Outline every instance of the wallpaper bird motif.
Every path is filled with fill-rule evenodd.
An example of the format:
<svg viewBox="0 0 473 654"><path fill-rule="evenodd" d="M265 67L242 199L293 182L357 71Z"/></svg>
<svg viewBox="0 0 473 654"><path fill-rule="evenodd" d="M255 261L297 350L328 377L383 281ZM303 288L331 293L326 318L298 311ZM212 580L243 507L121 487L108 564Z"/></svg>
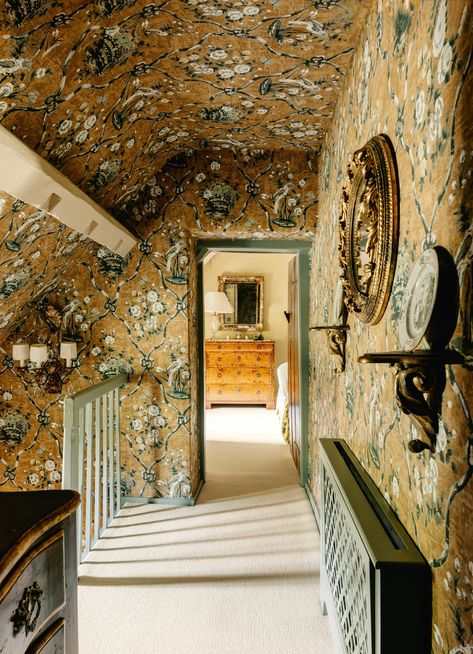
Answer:
<svg viewBox="0 0 473 654"><path fill-rule="evenodd" d="M0 76L0 121L110 211L119 211L172 156L186 149L200 150L213 147L240 148L303 148L312 153L317 152L333 111L369 2L328 0L271 3L221 0L167 0L158 4L140 0L97 0L90 2L75 0L48 2L25 0L6 0L1 11Z"/></svg>
<svg viewBox="0 0 473 654"><path fill-rule="evenodd" d="M354 151L377 133L387 133L395 146L400 176L401 208L400 247L391 301L381 324L370 328L351 318L346 373L337 375L321 335L311 335L310 465L312 492L317 496L317 437L343 434L432 565L434 585L432 647L434 654L473 654L473 541L468 516L472 512L471 317L472 261L471 200L472 196L471 63L472 7L468 0L377 0L366 2L333 0L281 3L175 0L158 4L134 0L60 1L7 0L3 5L0 56L0 121L136 232L140 245L125 258L85 241L50 218L7 197L1 209L0 300L3 359L0 371L0 483L3 490L58 487L61 479L62 437L62 400L28 383L11 361L11 345L16 339L41 336L44 329L28 299L43 297L61 312L69 311L79 336L79 357L63 389L66 393L123 370L131 376L122 398L122 491L125 496L191 498L200 482L196 389L196 238L314 238L311 318L315 324L328 319L338 271L336 243L340 196L346 166ZM446 246L456 261L461 291L459 322L451 345L467 355L466 366L449 366L436 453L410 454L406 448L413 429L394 403L392 375L387 366L361 367L356 357L364 352L396 349L399 312L408 275L421 251L435 244Z"/></svg>
<svg viewBox="0 0 473 654"><path fill-rule="evenodd" d="M401 2L375 2L322 152L319 183L320 215L313 244L312 320L316 325L331 316L338 269L338 251L331 244L337 242L341 191L347 165L353 152L378 133L390 135L396 155L400 190L400 237L396 271L389 305L381 322L375 326L364 325L351 314L349 321L346 370L344 374L333 373L333 362L320 334L311 336L313 375L311 384L310 453L313 493L318 494L318 438L339 434L346 439L431 564L433 576L433 622L432 649L435 654L473 654L473 534L471 525L473 460L473 397L471 379L473 364L473 343L471 339L472 212L473 161L471 111L473 80L471 65L473 14L471 3L439 0L408 5ZM401 412L395 401L394 376L387 364L360 364L356 359L364 353L401 350L398 335L401 307L409 274L422 251L439 244L449 250L457 267L461 299L457 328L450 345L465 355L465 364L448 366L437 445L435 453L411 454L406 443L417 434L408 417Z"/></svg>
<svg viewBox="0 0 473 654"><path fill-rule="evenodd" d="M89 384L125 371L131 379L122 396L122 494L147 497L193 497L199 484L199 435L196 410L197 378L196 334L196 296L195 239L199 237L310 238L314 233L317 205L316 190L317 164L303 152L290 155L257 149L234 153L223 150L195 153L191 150L171 160L149 181L140 197L122 211L140 242L126 258L85 240L69 258L60 238L65 230L55 219L43 216L42 228L27 247L43 254L33 262L47 262L55 285L39 284L37 294L62 314L69 312L77 335L78 359L63 388L65 394ZM16 317L16 327L3 345L4 359L0 371L0 412L8 422L0 430L0 489L24 489L57 487L61 479L62 435L62 397L45 392L29 382L11 359L11 343L21 339L30 342L47 338L48 332L35 305L23 311L22 286L9 294L9 309ZM47 225L56 236L57 250L40 242ZM0 270L4 259L8 262L10 232L6 232L0 255ZM28 212L22 212L17 228L28 225ZM60 256L65 268L55 270L54 256Z"/></svg>

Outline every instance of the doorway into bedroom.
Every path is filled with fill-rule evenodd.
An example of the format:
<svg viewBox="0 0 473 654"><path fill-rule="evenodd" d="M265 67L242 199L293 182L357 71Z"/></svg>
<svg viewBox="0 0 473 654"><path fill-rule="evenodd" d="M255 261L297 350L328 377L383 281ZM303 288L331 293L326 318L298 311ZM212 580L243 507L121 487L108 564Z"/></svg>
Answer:
<svg viewBox="0 0 473 654"><path fill-rule="evenodd" d="M206 488L219 486L219 497L238 495L244 478L244 493L253 493L279 487L288 474L298 480L299 474L292 460L289 440L288 361L289 308L290 268L298 267L300 254L298 248L283 242L283 247L258 251L248 248L232 251L227 248L206 247L199 264L201 269L199 294L202 304L200 337L202 369L202 469L206 471ZM308 297L303 304L308 309Z"/></svg>

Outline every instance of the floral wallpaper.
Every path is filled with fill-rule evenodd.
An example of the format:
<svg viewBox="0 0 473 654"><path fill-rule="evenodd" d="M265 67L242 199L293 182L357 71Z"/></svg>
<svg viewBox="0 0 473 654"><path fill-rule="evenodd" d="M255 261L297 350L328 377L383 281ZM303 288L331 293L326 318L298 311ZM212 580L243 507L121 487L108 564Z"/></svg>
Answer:
<svg viewBox="0 0 473 654"><path fill-rule="evenodd" d="M53 217L6 194L0 192L0 344L11 331L13 326L44 294L55 286L57 279L68 267L68 259L85 246L86 238L61 224ZM43 257L46 251L49 258Z"/></svg>
<svg viewBox="0 0 473 654"><path fill-rule="evenodd" d="M216 147L273 149L301 147L311 153L317 152L336 103L342 80L353 53L353 44L368 11L369 0L315 0L272 3L218 0L167 0L157 3L140 0L55 0L5 0L0 11L0 117L1 123L58 168L103 206L114 212L123 208L162 167L169 158L185 149L199 150Z"/></svg>
<svg viewBox="0 0 473 654"><path fill-rule="evenodd" d="M139 246L124 258L90 243L33 208L0 195L0 342L4 354L0 369L0 489L59 488L62 456L62 407L60 395L43 393L11 364L11 346L18 338L42 338L46 329L38 301L44 299L70 320L78 339L79 356L63 390L69 392L123 370L131 376L122 398L122 494L147 497L192 497L200 481L197 420L196 287L195 239L209 237L314 238L311 321L328 320L338 271L336 243L341 185L352 152L377 133L386 133L394 143L400 176L401 218L398 262L390 302L382 322L371 328L350 317L346 373L336 374L322 334L311 334L310 472L312 489L317 497L318 437L343 434L432 565L433 581L433 654L473 654L473 541L471 529L473 457L471 367L472 226L471 65L472 6L467 0L368 0L327 0L281 3L172 0L158 4L140 0L34 0L6 0L0 11L0 121L139 235ZM411 269L422 250L438 243L449 250L457 265L462 303L452 345L467 356L466 365L448 367L437 450L415 455L406 450L414 428L394 403L392 374L388 367L357 364L360 353L398 349L397 330L402 295Z"/></svg>
<svg viewBox="0 0 473 654"><path fill-rule="evenodd" d="M333 122L322 149L320 167L319 220L313 246L311 321L315 323L330 319L338 271L338 225L341 191L347 165L354 151L378 133L389 135L396 153L400 185L400 234L397 266L389 304L381 323L369 327L350 315L347 348L346 373L332 373L333 363L322 334L311 334L312 359L310 461L312 490L318 495L318 437L344 436L431 564L433 576L433 654L473 654L473 532L472 528L473 420L471 310L473 159L471 109L473 78L471 70L473 7L469 1L436 0L407 3L400 0L379 0L375 2L335 112ZM361 353L399 350L398 327L404 288L414 264L424 249L438 244L447 248L456 263L460 285L461 305L456 331L450 345L466 355L465 365L448 366L436 452L412 454L406 444L416 434L408 417L400 412L394 398L394 377L387 364L368 365L356 362Z"/></svg>
<svg viewBox="0 0 473 654"><path fill-rule="evenodd" d="M140 242L126 258L90 243L75 253L47 296L47 302L72 318L78 342L78 360L64 387L64 394L123 371L131 376L122 396L122 494L147 497L193 497L200 483L197 402L196 308L196 266L194 256L196 238L227 237L280 238L311 238L315 224L317 204L317 163L304 153L269 152L255 148L233 153L224 149L195 153L189 150L171 160L147 183L146 191L123 211ZM7 415L9 422L0 429L0 487L4 490L57 487L60 482L62 449L62 400L28 383L11 361L11 344L22 335L31 341L31 335L37 332L37 313L28 313L3 345L6 357L0 370L0 415ZM14 304L21 288L9 297Z"/></svg>

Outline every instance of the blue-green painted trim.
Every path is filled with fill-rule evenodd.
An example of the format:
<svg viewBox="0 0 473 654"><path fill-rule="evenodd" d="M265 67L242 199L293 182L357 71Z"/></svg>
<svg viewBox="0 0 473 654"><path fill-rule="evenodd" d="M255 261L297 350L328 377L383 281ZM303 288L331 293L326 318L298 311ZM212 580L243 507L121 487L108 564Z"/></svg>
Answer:
<svg viewBox="0 0 473 654"><path fill-rule="evenodd" d="M200 457L201 475L205 476L205 447L204 428L205 394L204 359L203 308L203 261L208 251L215 251L281 253L294 254L298 256L299 298L299 368L300 374L299 378L301 409L301 444L300 485L305 488L308 477L308 417L309 361L309 305L310 259L311 241L296 240L292 239L269 239L265 240L249 239L204 239L196 241L196 249L195 254L198 267L198 331L199 371L198 375L199 391L199 397L198 420L200 424Z"/></svg>
<svg viewBox="0 0 473 654"><path fill-rule="evenodd" d="M194 496L190 498L175 497L165 497L149 498L145 497L123 496L121 498L121 508L124 508L124 503L141 504L157 504L181 506L194 506L197 501L204 484L204 480L201 480Z"/></svg>
<svg viewBox="0 0 473 654"><path fill-rule="evenodd" d="M318 531L320 532L320 514L319 509L316 502L310 487L307 483L304 488L308 497L309 502L314 516Z"/></svg>
<svg viewBox="0 0 473 654"><path fill-rule="evenodd" d="M299 291L298 304L299 334L299 391L301 410L301 459L300 464L301 486L305 487L308 480L308 465L309 461L308 452L308 434L309 426L308 421L310 365L309 358L309 304L310 276L310 265L309 250L306 249L299 252L298 259L298 287Z"/></svg>
<svg viewBox="0 0 473 654"><path fill-rule="evenodd" d="M205 387L204 372L205 364L204 333L203 278L203 256L197 263L197 282L198 286L197 299L198 359L198 395L197 428L199 436L199 454L201 483L205 482L206 472L204 427L205 416L204 412L205 404Z"/></svg>

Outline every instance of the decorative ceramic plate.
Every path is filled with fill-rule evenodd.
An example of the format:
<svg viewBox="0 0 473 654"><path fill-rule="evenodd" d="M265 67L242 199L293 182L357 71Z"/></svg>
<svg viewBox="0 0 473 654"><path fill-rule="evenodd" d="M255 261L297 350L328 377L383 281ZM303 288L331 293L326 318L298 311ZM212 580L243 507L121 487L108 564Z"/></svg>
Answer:
<svg viewBox="0 0 473 654"><path fill-rule="evenodd" d="M402 349L406 351L413 350L421 341L429 327L437 296L439 277L439 262L438 255L435 249L431 248L425 251L417 261L411 273L405 290L399 327L399 338Z"/></svg>
<svg viewBox="0 0 473 654"><path fill-rule="evenodd" d="M333 301L332 310L332 324L335 325L342 324L343 320L343 316L345 311L344 298L344 291L342 283L340 279L338 279L337 285Z"/></svg>

